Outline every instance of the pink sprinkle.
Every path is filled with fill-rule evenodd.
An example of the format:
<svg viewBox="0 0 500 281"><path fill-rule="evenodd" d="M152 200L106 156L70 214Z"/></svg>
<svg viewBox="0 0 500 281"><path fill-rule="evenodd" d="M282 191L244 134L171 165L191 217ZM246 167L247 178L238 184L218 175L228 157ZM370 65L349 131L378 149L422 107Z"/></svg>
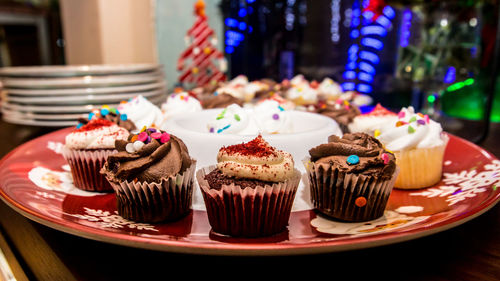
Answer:
<svg viewBox="0 0 500 281"><path fill-rule="evenodd" d="M158 132L155 132L151 134L151 137L154 139L160 139L162 137L162 133Z"/></svg>
<svg viewBox="0 0 500 281"><path fill-rule="evenodd" d="M424 115L424 118L427 124L430 122L429 116L428 115Z"/></svg>
<svg viewBox="0 0 500 281"><path fill-rule="evenodd" d="M161 143L165 143L169 141L170 139L170 135L167 133L163 133L161 136L160 141Z"/></svg>
<svg viewBox="0 0 500 281"><path fill-rule="evenodd" d="M148 138L148 134L145 132L143 132L139 134L137 140L142 141L140 142L145 142L147 139Z"/></svg>
<svg viewBox="0 0 500 281"><path fill-rule="evenodd" d="M404 111L400 111L398 114L398 118L401 119L405 117L405 112Z"/></svg>
<svg viewBox="0 0 500 281"><path fill-rule="evenodd" d="M389 157L386 153L382 153L381 156L382 160L383 158L384 164L388 164L389 162Z"/></svg>

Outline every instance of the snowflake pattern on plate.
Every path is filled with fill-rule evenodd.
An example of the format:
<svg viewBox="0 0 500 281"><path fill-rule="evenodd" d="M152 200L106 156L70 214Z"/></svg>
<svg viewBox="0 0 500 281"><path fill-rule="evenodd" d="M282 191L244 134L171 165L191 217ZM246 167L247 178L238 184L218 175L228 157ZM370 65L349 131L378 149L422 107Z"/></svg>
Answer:
<svg viewBox="0 0 500 281"><path fill-rule="evenodd" d="M108 211L98 210L85 207L84 208L86 215L80 214L75 214L63 213L67 215L92 222L96 222L99 226L106 228L110 228L119 229L127 228L141 230L158 231L154 226L149 224L143 223L138 223L124 219L123 217L119 216L116 211L112 213Z"/></svg>
<svg viewBox="0 0 500 281"><path fill-rule="evenodd" d="M500 160L493 160L490 164L486 164L483 171L478 173L476 169L469 171L465 170L455 173L443 173L443 181L445 185L434 188L430 188L419 192L409 193L413 196L422 196L430 198L435 197L447 197L446 201L449 206L453 205L468 198L476 197L478 193L485 192L488 186L495 188L500 185Z"/></svg>

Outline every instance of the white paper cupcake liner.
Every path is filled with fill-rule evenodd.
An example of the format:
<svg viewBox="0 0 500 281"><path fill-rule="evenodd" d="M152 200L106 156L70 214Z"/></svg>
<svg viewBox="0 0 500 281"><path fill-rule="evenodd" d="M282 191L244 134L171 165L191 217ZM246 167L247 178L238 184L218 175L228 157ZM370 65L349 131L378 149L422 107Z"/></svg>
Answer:
<svg viewBox="0 0 500 281"><path fill-rule="evenodd" d="M308 158L303 160L308 175L311 197L311 201L315 209L328 216L345 221L368 221L382 216L399 171L398 166L392 177L386 180L373 176L359 175L343 172L329 165L312 163Z"/></svg>
<svg viewBox="0 0 500 281"><path fill-rule="evenodd" d="M74 185L78 188L86 191L107 192L111 192L112 188L104 176L100 174L100 171L106 161L108 156L118 151L112 149L90 150L76 150L63 147L62 154L68 163L70 167Z"/></svg>
<svg viewBox="0 0 500 281"><path fill-rule="evenodd" d="M292 178L284 182L275 183L271 185L243 188L236 184L224 185L219 189L212 189L205 179L205 175L216 169L216 166L208 166L197 171L196 175L199 186L203 196L209 221L213 231L220 234L238 237L259 237L272 235L284 231L287 226L296 192L301 178L300 172L296 169Z"/></svg>
<svg viewBox="0 0 500 281"><path fill-rule="evenodd" d="M194 159L192 164L185 172L167 178L163 178L157 183L118 181L113 178L108 174L107 177L116 195L118 213L126 219L138 222L145 222L152 223L176 220L188 214L191 210L194 179L194 175L196 168L196 162Z"/></svg>

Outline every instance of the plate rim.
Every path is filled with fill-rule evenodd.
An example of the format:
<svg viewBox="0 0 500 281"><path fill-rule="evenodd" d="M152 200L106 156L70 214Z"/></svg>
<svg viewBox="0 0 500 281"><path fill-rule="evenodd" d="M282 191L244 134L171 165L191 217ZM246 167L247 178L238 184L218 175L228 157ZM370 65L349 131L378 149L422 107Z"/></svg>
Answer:
<svg viewBox="0 0 500 281"><path fill-rule="evenodd" d="M444 221L433 222L424 228L409 229L398 232L387 232L376 235L361 236L350 238L354 243L345 243L345 240L325 241L309 244L248 243L222 243L217 245L195 242L187 242L171 240L154 239L154 242L149 238L118 233L113 233L68 221L57 221L53 218L44 216L29 209L12 199L0 187L0 197L2 201L22 215L45 226L77 236L108 243L145 249L191 254L221 255L262 256L293 255L328 253L360 249L386 245L402 242L438 233L462 224L475 218L493 208L500 200L500 192L461 214L449 218ZM41 137L46 137L60 133L72 127L67 127L44 135L31 140L17 147L4 156L0 161L0 167L14 154L28 144L36 141ZM447 133L450 137L473 147L478 150L488 158L494 160L499 160L493 154L475 144L457 136Z"/></svg>
<svg viewBox="0 0 500 281"><path fill-rule="evenodd" d="M0 68L0 76L15 77L35 77L39 76L44 77L59 77L76 76L94 74L112 74L145 72L161 68L164 65L157 63L134 63L130 64L92 64L70 65L56 65L32 66L4 67Z"/></svg>

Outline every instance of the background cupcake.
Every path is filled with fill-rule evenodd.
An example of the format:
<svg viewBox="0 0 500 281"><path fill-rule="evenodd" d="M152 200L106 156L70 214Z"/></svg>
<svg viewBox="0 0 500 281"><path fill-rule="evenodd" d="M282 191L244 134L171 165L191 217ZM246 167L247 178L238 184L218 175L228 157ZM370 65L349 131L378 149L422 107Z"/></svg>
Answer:
<svg viewBox="0 0 500 281"><path fill-rule="evenodd" d="M117 153L110 155L101 171L106 177L114 189L116 196L118 213L124 218L140 222L158 222L177 219L187 214L190 210L192 204L193 178L195 170L196 161L190 158L187 148L181 139L162 131L152 128L148 128L136 135L132 133L127 140L116 140Z"/></svg>
<svg viewBox="0 0 500 281"><path fill-rule="evenodd" d="M365 221L374 219L382 216L397 175L394 155L384 149L382 144L376 139L364 133L355 133L353 134L344 134L342 138L335 136L330 136L327 144L322 144L309 150L310 159L304 160L308 176L311 194L311 200L316 210L330 217L345 221Z"/></svg>
<svg viewBox="0 0 500 281"><path fill-rule="evenodd" d="M139 130L145 126L148 127L155 127L163 123L163 117L161 112L159 108L141 95L139 95L131 99L126 102L122 102L118 107L118 109L122 115L126 115L128 119L132 121Z"/></svg>
<svg viewBox="0 0 500 281"><path fill-rule="evenodd" d="M395 185L396 188L407 189L414 189L427 187L435 184L439 182L441 178L444 153L449 139L447 135L442 132L442 128L440 124L430 119L429 116L419 113L415 113L413 107L404 108L398 113L398 120L381 128L378 138L385 146L389 150L393 151L396 156L397 164L401 170Z"/></svg>
<svg viewBox="0 0 500 281"><path fill-rule="evenodd" d="M210 224L215 232L226 235L251 237L268 236L284 231L288 223L294 198L300 179L300 172L294 168L293 158L289 153L273 148L260 136L247 143L223 147L219 150L216 166L206 167L197 172L197 178L205 203Z"/></svg>
<svg viewBox="0 0 500 281"><path fill-rule="evenodd" d="M331 118L336 121L339 125L343 133L349 133L349 129L348 127L353 121L355 117L361 114L359 108L355 105L345 100L338 99L337 101L333 102L329 101L318 104L316 112L323 115Z"/></svg>
<svg viewBox="0 0 500 281"><path fill-rule="evenodd" d="M98 192L113 191L107 180L99 172L109 155L115 152L115 140L120 139L126 139L129 134L128 130L108 120L94 117L89 120L86 124L81 123L75 130L67 135L65 139L65 144L62 151L63 155L70 167L74 184L77 188L88 191L100 191Z"/></svg>
<svg viewBox="0 0 500 281"><path fill-rule="evenodd" d="M378 103L375 108L371 111L367 113L355 116L352 121L348 126L350 132L361 132L366 133L373 136L373 135L378 136L380 133L380 129L388 124L392 124L398 120L397 114L393 112L388 110Z"/></svg>

